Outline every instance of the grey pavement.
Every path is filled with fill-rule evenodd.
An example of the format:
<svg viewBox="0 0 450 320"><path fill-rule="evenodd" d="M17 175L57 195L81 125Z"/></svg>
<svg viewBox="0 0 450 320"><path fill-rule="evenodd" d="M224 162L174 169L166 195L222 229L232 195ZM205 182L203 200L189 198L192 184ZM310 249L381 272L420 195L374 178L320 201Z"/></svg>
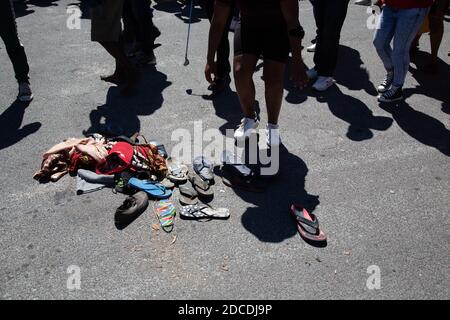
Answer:
<svg viewBox="0 0 450 320"><path fill-rule="evenodd" d="M21 9L17 21L21 38L29 58L35 99L25 110L14 101L17 93L12 69L2 42L0 46L0 127L2 131L0 146L0 298L5 299L398 299L450 299L450 107L449 64L450 34L448 21L440 53L440 75L433 77L416 70L424 64L429 51L428 36L424 36L417 61L412 63L405 87L406 103L392 108L381 108L376 101L374 85L383 77L383 69L371 43L373 30L367 29L367 8L351 4L342 35L342 45L336 77L337 85L322 95L294 90L287 85L280 123L284 145L281 176L263 195L230 190L218 180L214 205L231 208L230 220L199 223L177 219L172 235L151 228L158 221L150 209L124 230L116 230L113 214L124 198L108 189L77 197L75 179L67 176L57 183L40 184L31 178L40 165L42 152L66 138L79 137L99 119L141 132L147 137L163 142L169 151L177 143L170 138L174 129L184 128L192 132L194 121L201 119L208 128L232 129L240 119L238 100L234 88L212 102L200 96L208 93L203 75L209 22L202 16L193 24L190 48L190 67L183 66L187 26L174 3L156 5L154 22L162 32L156 54L158 61L156 70L146 69L137 96L122 98L116 88L100 81L98 76L112 71L113 61L99 45L90 41L90 19L82 18L80 31L66 28L67 6L78 0L30 1L26 10ZM294 201L310 203L328 237L328 244L324 249L308 245L299 236L289 214L289 206ZM310 2L302 1L300 16L307 33L306 44L313 38L315 29ZM368 266L377 265L381 273L381 290L371 290L366 287ZM72 265L80 266L81 290L69 290L67 268ZM255 77L263 124L267 118L260 70ZM312 54L304 52L304 60L311 67Z"/></svg>

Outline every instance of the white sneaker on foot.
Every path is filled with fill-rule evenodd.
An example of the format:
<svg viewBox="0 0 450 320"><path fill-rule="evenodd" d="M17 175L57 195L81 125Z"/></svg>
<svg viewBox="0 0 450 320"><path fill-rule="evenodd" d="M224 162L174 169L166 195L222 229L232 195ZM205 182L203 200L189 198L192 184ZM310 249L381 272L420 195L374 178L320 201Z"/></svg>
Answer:
<svg viewBox="0 0 450 320"><path fill-rule="evenodd" d="M268 124L266 130L266 143L269 148L275 147L279 147L281 143L281 139L280 134L279 125Z"/></svg>
<svg viewBox="0 0 450 320"><path fill-rule="evenodd" d="M307 47L307 52L315 52L316 47L316 43L313 44Z"/></svg>
<svg viewBox="0 0 450 320"><path fill-rule="evenodd" d="M334 84L335 80L331 77L329 77L319 76L317 80L313 85L312 88L318 91L325 91Z"/></svg>
<svg viewBox="0 0 450 320"><path fill-rule="evenodd" d="M241 123L237 129L235 130L234 137L237 140L245 140L245 139L250 137L252 133L254 133L259 124L259 121L255 119L249 118L242 118Z"/></svg>
<svg viewBox="0 0 450 320"><path fill-rule="evenodd" d="M19 88L18 99L22 102L28 102L32 100L33 99L33 95L31 89L31 85L26 82L21 82L23 83L19 83Z"/></svg>

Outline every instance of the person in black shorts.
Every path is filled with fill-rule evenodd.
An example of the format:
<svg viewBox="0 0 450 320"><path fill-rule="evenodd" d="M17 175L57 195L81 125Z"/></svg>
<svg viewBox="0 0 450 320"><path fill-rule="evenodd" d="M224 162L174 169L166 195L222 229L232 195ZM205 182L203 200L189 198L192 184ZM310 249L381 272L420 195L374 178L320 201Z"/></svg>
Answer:
<svg viewBox="0 0 450 320"><path fill-rule="evenodd" d="M258 60L262 56L264 60L264 71L265 95L268 114L267 137L267 145L272 148L281 145L278 122L282 102L284 73L289 54L292 47L292 56L291 77L295 86L301 88L305 87L308 81L306 70L301 57L301 43L304 33L299 23L298 17L299 9L297 0L235 0L241 15L241 23L235 31L235 41L234 76L236 88L244 115L241 125L236 129L234 136L236 140L244 140L250 136L258 126L259 122L255 113L255 88L253 77ZM207 61L205 69L205 76L209 83L214 82L212 75L217 76L215 56L232 7L235 1L231 0L216 0L213 17L209 33Z"/></svg>

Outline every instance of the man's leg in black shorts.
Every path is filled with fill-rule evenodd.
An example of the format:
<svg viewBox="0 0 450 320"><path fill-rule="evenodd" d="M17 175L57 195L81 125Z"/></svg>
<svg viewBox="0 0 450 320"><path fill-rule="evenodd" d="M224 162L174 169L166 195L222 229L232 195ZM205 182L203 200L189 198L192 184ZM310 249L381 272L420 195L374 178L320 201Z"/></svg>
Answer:
<svg viewBox="0 0 450 320"><path fill-rule="evenodd" d="M12 8L12 4L10 0L0 0L0 35L5 45L9 57L13 65L16 79L20 83L25 82L29 83L29 67L23 45L21 44L18 36L14 13Z"/></svg>

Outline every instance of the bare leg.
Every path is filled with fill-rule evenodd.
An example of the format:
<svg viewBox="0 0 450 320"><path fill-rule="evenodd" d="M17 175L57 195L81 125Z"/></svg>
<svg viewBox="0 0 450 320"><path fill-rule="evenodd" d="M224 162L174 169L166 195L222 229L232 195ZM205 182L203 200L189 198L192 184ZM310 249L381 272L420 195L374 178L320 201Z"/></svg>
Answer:
<svg viewBox="0 0 450 320"><path fill-rule="evenodd" d="M118 72L123 72L125 82L124 93L128 94L136 84L139 78L139 72L132 64L126 56L121 42L99 42L105 49L108 53L116 59L116 69L115 73Z"/></svg>
<svg viewBox="0 0 450 320"><path fill-rule="evenodd" d="M235 56L234 61L234 75L237 93L240 99L241 107L245 117L250 118L255 118L255 86L253 80L253 75L256 69L256 65L259 57L252 55L245 54L243 55Z"/></svg>
<svg viewBox="0 0 450 320"><path fill-rule="evenodd" d="M268 123L270 124L277 125L281 108L284 90L284 81L285 63L278 62L271 60L265 60L264 65L265 96L267 108L268 116Z"/></svg>

